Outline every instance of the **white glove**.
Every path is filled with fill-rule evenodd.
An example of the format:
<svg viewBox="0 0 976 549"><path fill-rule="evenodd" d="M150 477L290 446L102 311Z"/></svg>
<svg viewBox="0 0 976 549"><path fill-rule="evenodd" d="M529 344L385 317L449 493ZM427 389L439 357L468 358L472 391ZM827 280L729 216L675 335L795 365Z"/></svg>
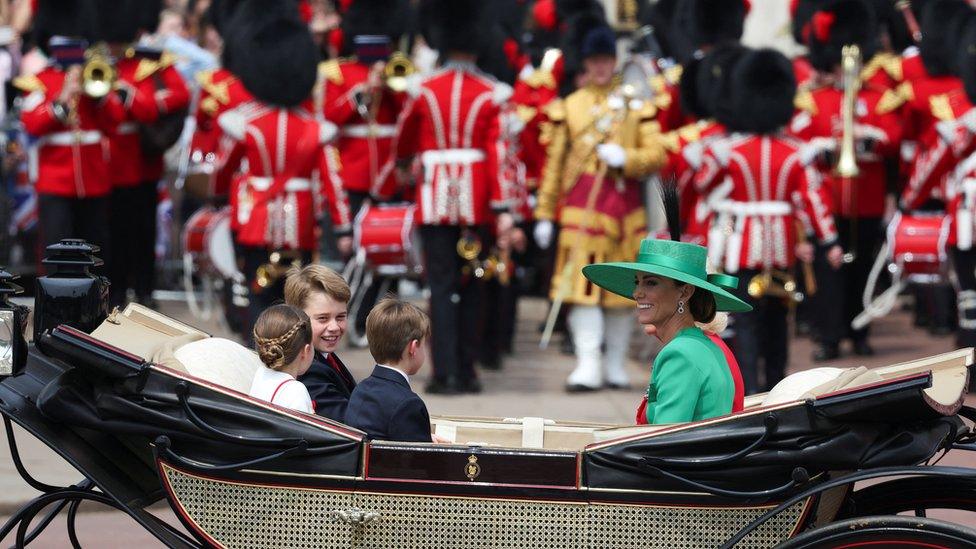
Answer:
<svg viewBox="0 0 976 549"><path fill-rule="evenodd" d="M534 238L538 246L542 249L546 249L551 245L554 231L553 223L548 220L540 220L536 222L533 233Z"/></svg>
<svg viewBox="0 0 976 549"><path fill-rule="evenodd" d="M620 145L612 143L598 145L597 150L597 154L598 158L612 168L619 168L623 167L626 159L626 151Z"/></svg>

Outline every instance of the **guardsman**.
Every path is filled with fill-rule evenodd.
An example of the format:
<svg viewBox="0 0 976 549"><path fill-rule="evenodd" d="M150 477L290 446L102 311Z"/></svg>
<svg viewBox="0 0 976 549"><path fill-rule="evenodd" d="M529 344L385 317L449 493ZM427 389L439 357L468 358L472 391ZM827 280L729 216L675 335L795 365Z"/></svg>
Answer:
<svg viewBox="0 0 976 549"><path fill-rule="evenodd" d="M252 99L252 97L236 75L236 70L230 44L231 23L241 0L213 0L207 12L209 20L223 41L223 48L221 54L221 68L202 71L196 75L197 96L194 116L195 120L195 129L187 153L189 157L189 174L200 176L212 184L217 181L210 176L220 161L217 157L220 147L220 141L223 134L217 121L220 115ZM227 182L227 188L209 188L202 191L206 194L220 196L231 194L231 203L235 202L231 182ZM232 219L232 224L236 226L236 222Z"/></svg>
<svg viewBox="0 0 976 549"><path fill-rule="evenodd" d="M142 27L148 20L143 12L155 8L158 17L159 6L156 2L101 0L99 4L100 30L101 38L108 44L115 63L117 83L125 100L125 118L110 135L109 176L112 185L110 225L112 254L108 269L111 282L112 303L124 305L127 288L133 288L138 302L150 303L154 280L155 258L157 186L162 174L162 154L178 139L189 102L189 93L181 77L163 52L135 45L139 35L148 29Z"/></svg>
<svg viewBox="0 0 976 549"><path fill-rule="evenodd" d="M248 334L258 313L283 295L284 274L293 264L309 262L317 243L317 219L327 201L335 227L346 250L351 246L349 206L338 175L338 159L334 149L325 144L335 136L335 125L315 120L302 106L310 96L315 83L318 54L308 28L301 20L294 4L275 0L246 0L237 11L233 43L228 44L233 57L249 61L241 65L237 76L254 99L222 114L218 120L229 148L224 161L215 173L218 188L226 185L238 170L242 171L240 199L235 212L239 226L235 239L243 257L243 272L251 291L249 321L243 333Z"/></svg>
<svg viewBox="0 0 976 549"><path fill-rule="evenodd" d="M787 315L791 290L776 291L777 277L783 273L790 277L796 260L797 232L798 223L813 229L819 241L828 247L831 262L839 266L842 255L832 217L818 187L819 179L817 172L801 162L802 142L781 132L792 118L796 87L791 62L779 53L769 49L745 52L733 66L731 80L721 92L716 118L726 129L729 136L712 141L705 154L707 163L717 167L717 172L699 171L695 179L704 195L720 185L730 185L727 196L715 205L717 230L727 236L709 241L710 253L717 251L725 272L739 277L740 284L736 294L753 306L752 312L736 314L735 355L740 365L747 394L768 390L784 377L788 360L788 340ZM807 262L812 260L812 246L800 251ZM764 364L765 380L759 381L760 360Z"/></svg>
<svg viewBox="0 0 976 549"><path fill-rule="evenodd" d="M835 176L834 168L844 130L842 112L845 94L841 66L843 47L850 44L858 45L864 60L874 56L877 33L873 12L865 0L834 0L819 7L811 19L823 21L816 31L807 36L810 61L817 70L826 75L821 86L810 90L800 90L797 96L798 113L790 125L792 133L808 142L806 161L815 161L824 178L825 190L829 193L843 248L849 252L848 261L839 271L824 264L818 273L818 303L827 304L820 307L818 325L821 345L814 355L814 360L830 360L839 357L839 343L846 338L852 339L854 354L872 355L867 329L852 330L849 323L863 310L862 293L882 235L881 221L886 209L887 177L885 158L897 155L901 132L897 109L899 101L887 101L892 95L883 87L862 81L850 107L853 113L852 131L860 175L853 177Z"/></svg>
<svg viewBox="0 0 976 549"><path fill-rule="evenodd" d="M86 41L94 37L95 22L92 18L96 12L93 3L85 0L41 0L38 5L34 23L35 41L50 59L50 64L37 74L16 79L15 86L25 94L20 119L32 140L29 151L30 172L37 192L42 245L54 244L65 238L81 238L109 248L108 224L110 184L108 172L108 143L106 137L124 117L123 101L116 91L109 91L99 98L86 92L82 75Z"/></svg>
<svg viewBox="0 0 976 549"><path fill-rule="evenodd" d="M395 68L388 62L402 63L402 52L398 52L400 39L403 33L408 8L402 0L354 0L342 17L343 54L350 57L325 61L319 66L319 78L313 97L315 114L336 125L340 131L335 145L340 155L342 180L349 198L354 217L367 198L390 200L397 189L391 153L397 118L406 99L402 88L392 89L405 82L403 77L384 73Z"/></svg>
<svg viewBox="0 0 976 549"><path fill-rule="evenodd" d="M568 378L566 389L572 392L597 390L603 387L622 388L629 386L625 363L632 321L627 301L588 283L580 274L580 266L597 262L621 260L632 257L646 231L646 217L642 204L640 179L660 169L666 160L664 148L658 141L659 127L654 118L657 111L652 104L624 97L615 86L616 46L614 33L604 21L597 20L589 28L578 45L588 84L563 100L553 101L544 109L551 126L547 158L535 213L537 220L534 235L541 248L551 245L553 221L561 225L557 245L555 271L550 294L555 302L573 305L568 317L577 359L577 367ZM600 352L605 342L606 356Z"/></svg>
<svg viewBox="0 0 976 549"><path fill-rule="evenodd" d="M477 69L475 63L480 46L478 29L483 25L486 3L476 0L427 0L420 5L422 19L428 43L440 52L443 63L441 69L408 87L409 99L398 123L395 152L401 166L411 159L415 176L420 232L425 252L425 268L431 292L432 352L434 373L427 392L452 394L482 390L474 369L476 356L480 286L474 278L473 262L482 260L489 248L493 223L501 233L510 230L513 221L508 211L510 190L500 174L504 154L500 131L500 108L511 96L511 88Z"/></svg>

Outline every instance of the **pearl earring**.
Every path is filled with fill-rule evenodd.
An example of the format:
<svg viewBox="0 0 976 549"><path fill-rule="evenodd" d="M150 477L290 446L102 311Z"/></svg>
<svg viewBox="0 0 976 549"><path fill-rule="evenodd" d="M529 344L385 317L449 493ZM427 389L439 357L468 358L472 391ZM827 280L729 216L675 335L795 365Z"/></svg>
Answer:
<svg viewBox="0 0 976 549"><path fill-rule="evenodd" d="M685 310L684 311L683 301L679 301L678 308L677 312L680 314L684 314Z"/></svg>

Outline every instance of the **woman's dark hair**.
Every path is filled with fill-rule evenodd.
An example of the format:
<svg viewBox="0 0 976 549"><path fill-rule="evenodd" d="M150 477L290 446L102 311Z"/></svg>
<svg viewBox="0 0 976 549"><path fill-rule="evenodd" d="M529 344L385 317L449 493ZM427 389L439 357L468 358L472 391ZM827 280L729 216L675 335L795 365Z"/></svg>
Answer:
<svg viewBox="0 0 976 549"><path fill-rule="evenodd" d="M688 311L696 322L707 324L713 320L716 314L717 306L713 294L706 290L696 287L695 290L688 303Z"/></svg>
<svg viewBox="0 0 976 549"><path fill-rule="evenodd" d="M311 343L312 336L310 320L304 311L293 306L279 303L263 311L255 323L253 334L256 350L262 362L270 368L276 370L280 370L295 361L305 346Z"/></svg>

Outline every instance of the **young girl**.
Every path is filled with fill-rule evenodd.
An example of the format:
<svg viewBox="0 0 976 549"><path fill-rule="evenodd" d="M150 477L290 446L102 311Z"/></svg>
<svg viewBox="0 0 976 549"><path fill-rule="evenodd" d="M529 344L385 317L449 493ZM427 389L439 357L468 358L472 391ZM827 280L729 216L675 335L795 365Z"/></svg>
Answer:
<svg viewBox="0 0 976 549"><path fill-rule="evenodd" d="M314 405L305 386L296 379L308 370L312 362L314 352L311 343L312 332L309 318L301 309L283 304L273 306L262 312L255 324L253 334L256 350L261 360L268 368L260 369L255 376L249 395L280 406L308 413L314 413Z"/></svg>

